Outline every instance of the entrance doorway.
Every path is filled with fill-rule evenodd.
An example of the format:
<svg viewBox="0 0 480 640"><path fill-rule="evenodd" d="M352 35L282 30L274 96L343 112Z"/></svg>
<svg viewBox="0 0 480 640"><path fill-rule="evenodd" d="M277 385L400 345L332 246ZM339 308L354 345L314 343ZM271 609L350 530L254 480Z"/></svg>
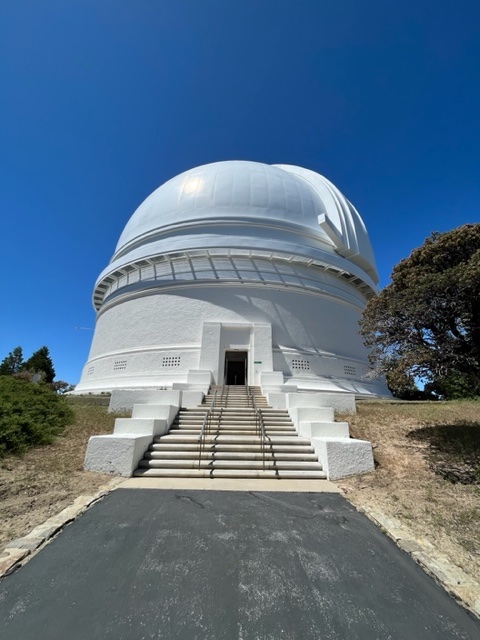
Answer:
<svg viewBox="0 0 480 640"><path fill-rule="evenodd" d="M226 351L225 356L225 374L224 379L226 385L247 385L247 375L248 351Z"/></svg>

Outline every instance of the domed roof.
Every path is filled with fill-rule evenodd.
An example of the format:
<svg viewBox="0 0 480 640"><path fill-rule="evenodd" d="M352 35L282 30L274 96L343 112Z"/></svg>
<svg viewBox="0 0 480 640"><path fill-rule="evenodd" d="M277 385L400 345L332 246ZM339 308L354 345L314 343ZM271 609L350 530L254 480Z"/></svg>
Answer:
<svg viewBox="0 0 480 640"><path fill-rule="evenodd" d="M189 170L173 178L154 191L138 208L128 222L119 240L111 263L124 263L128 256L150 255L147 246L152 250L163 239L182 236L181 244L188 233L190 238L196 235L208 247L217 225L215 246L218 246L219 236L228 237L226 229L240 226L244 235L257 235L253 228L270 227L283 232L283 237L290 236L298 246L299 238L308 238L307 244L315 243L324 251L341 255L362 268L374 281L378 282L374 257L366 229L358 213L337 188L322 176L310 170L288 165L274 165L245 161L225 161L205 165Z"/></svg>
<svg viewBox="0 0 480 640"><path fill-rule="evenodd" d="M154 191L138 208L128 222L117 244L115 256L128 244L140 237L144 237L157 228L184 222L209 218L234 218L238 216L268 219L291 220L293 215L300 224L318 226L317 217L321 203L315 191L304 181L278 167L247 161L224 161L201 166L187 171L173 178Z"/></svg>

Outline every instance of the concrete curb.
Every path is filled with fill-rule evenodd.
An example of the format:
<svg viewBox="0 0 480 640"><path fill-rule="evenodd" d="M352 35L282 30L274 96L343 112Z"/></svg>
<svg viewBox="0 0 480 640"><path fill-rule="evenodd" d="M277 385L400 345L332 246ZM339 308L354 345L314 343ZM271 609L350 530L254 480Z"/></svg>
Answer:
<svg viewBox="0 0 480 640"><path fill-rule="evenodd" d="M353 505L359 511L363 513L370 519L404 551L410 555L429 575L463 606L480 619L480 583L469 576L459 567L451 563L447 557L438 552L434 545L422 538L416 537L413 531L396 518L387 516L378 509Z"/></svg>
<svg viewBox="0 0 480 640"><path fill-rule="evenodd" d="M118 486L125 479L121 478L116 478L104 485L93 495L82 495L76 498L72 504L33 529L26 536L10 541L0 554L0 579L10 575L26 562L68 524L74 520L94 503L100 500Z"/></svg>

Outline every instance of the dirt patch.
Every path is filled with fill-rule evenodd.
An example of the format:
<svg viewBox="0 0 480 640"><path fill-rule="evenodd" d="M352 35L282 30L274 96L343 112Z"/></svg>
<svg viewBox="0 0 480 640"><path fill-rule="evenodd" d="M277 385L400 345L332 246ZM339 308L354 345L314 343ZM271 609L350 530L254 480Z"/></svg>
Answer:
<svg viewBox="0 0 480 640"><path fill-rule="evenodd" d="M53 444L34 448L20 457L8 456L0 460L0 550L12 539L25 535L32 529L73 502L79 495L95 493L100 486L111 480L111 476L83 471L83 464L88 438L92 435L113 432L115 416L107 413L107 406L74 404L76 419Z"/></svg>
<svg viewBox="0 0 480 640"><path fill-rule="evenodd" d="M407 434L408 438L428 444L426 455L430 467L434 472L453 483L470 484L480 485L480 422L458 422L454 424L439 424L429 425L414 430Z"/></svg>
<svg viewBox="0 0 480 640"><path fill-rule="evenodd" d="M480 490L478 469L480 462L480 403L474 401L397 403L374 401L358 402L358 413L354 416L342 416L350 422L352 436L369 440L373 443L376 466L375 472L339 481L349 500L358 507L377 508L388 516L396 518L413 530L418 538L427 540L452 562L474 578L480 576Z"/></svg>

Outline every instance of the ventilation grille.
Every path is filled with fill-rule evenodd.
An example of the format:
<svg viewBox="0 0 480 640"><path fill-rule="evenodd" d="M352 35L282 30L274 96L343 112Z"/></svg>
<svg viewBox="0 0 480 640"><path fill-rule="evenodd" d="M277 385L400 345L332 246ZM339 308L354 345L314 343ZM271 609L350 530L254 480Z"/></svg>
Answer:
<svg viewBox="0 0 480 640"><path fill-rule="evenodd" d="M163 357L162 362L162 367L179 367L180 365L180 360L181 360L180 356L169 356L167 357Z"/></svg>
<svg viewBox="0 0 480 640"><path fill-rule="evenodd" d="M292 368L292 369L301 370L310 370L310 365L309 361L297 359L293 359L291 364Z"/></svg>
<svg viewBox="0 0 480 640"><path fill-rule="evenodd" d="M95 368L94 366L90 366L87 370L87 375L92 375L94 372Z"/></svg>
<svg viewBox="0 0 480 640"><path fill-rule="evenodd" d="M352 366L346 365L344 365L344 374L347 375L356 375L356 368Z"/></svg>
<svg viewBox="0 0 480 640"><path fill-rule="evenodd" d="M113 367L114 371L117 370L122 370L126 369L127 365L127 361L125 360L117 360L119 361L115 361Z"/></svg>

